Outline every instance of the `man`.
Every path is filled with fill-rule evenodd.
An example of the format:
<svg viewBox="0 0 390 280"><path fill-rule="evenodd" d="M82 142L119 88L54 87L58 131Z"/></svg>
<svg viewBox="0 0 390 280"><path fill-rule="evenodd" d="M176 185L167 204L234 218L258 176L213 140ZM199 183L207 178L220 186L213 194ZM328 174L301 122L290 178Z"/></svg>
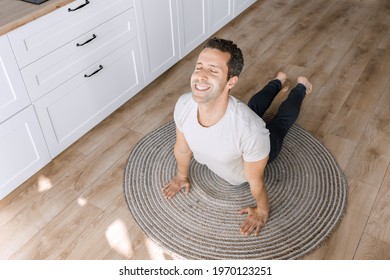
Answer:
<svg viewBox="0 0 390 280"><path fill-rule="evenodd" d="M248 215L241 226L240 231L243 235L247 236L253 233L257 236L266 222L269 214L269 206L267 193L264 181L264 172L267 164L276 158L281 149L283 140L289 129L297 119L301 104L306 94L311 92L312 84L304 77L298 77L296 86L290 93L287 99L283 102L274 118L267 125L262 119L263 115L283 85L286 80L286 75L280 71L274 80L270 82L250 99L248 106L228 94L231 89L235 86L244 64L243 56L240 49L233 42L217 38L213 38L208 41L199 56L193 73L191 77L191 86L192 92L181 96L175 107L174 116L176 127L176 140L174 152L178 167L177 175L163 188L164 197L169 199L184 188L186 193L190 192L189 166L192 155L199 162L206 165L219 176L235 186L248 181L253 197L256 201L256 207L247 207L239 212Z"/></svg>

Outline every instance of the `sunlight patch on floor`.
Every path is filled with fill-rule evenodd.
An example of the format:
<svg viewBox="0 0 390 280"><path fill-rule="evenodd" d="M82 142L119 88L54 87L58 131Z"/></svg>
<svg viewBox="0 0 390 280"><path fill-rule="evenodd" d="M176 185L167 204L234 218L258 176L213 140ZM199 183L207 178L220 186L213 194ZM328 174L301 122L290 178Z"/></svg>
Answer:
<svg viewBox="0 0 390 280"><path fill-rule="evenodd" d="M125 224L121 219L117 219L108 227L105 233L106 238L110 246L118 253L127 258L131 258L134 254L133 245L132 247L131 241L128 234L128 230Z"/></svg>
<svg viewBox="0 0 390 280"><path fill-rule="evenodd" d="M163 250L158 246L151 240L149 238L145 238L145 244L149 255L151 260L164 260L167 258L165 258Z"/></svg>
<svg viewBox="0 0 390 280"><path fill-rule="evenodd" d="M77 203L80 204L78 205L82 207L86 205L87 204L87 200L81 197L80 196L77 200Z"/></svg>
<svg viewBox="0 0 390 280"><path fill-rule="evenodd" d="M42 193L43 192L50 190L53 186L51 180L45 176L44 177L43 175L38 178L38 192Z"/></svg>

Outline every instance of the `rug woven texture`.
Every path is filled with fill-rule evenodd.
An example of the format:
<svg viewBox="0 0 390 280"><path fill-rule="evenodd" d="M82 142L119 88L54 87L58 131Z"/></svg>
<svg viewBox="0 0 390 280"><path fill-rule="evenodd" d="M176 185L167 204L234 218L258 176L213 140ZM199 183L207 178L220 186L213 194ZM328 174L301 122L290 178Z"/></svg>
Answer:
<svg viewBox="0 0 390 280"><path fill-rule="evenodd" d="M239 229L246 215L239 215L238 210L255 204L247 183L237 186L232 186L205 167L192 159L190 167L191 190L189 194L179 193L170 201L163 197L161 189L176 173L177 167L173 151L175 140L175 122L169 122L142 139L131 152L125 169L124 188L126 199L130 210L135 220L146 235L166 251L181 259L300 259L320 246L327 240L337 227L341 220L345 211L347 199L347 186L345 177L332 156L325 147L307 132L296 126L292 127L285 139L283 148L277 159L267 166L265 178L270 204L270 215L266 224L259 236L241 236Z"/></svg>

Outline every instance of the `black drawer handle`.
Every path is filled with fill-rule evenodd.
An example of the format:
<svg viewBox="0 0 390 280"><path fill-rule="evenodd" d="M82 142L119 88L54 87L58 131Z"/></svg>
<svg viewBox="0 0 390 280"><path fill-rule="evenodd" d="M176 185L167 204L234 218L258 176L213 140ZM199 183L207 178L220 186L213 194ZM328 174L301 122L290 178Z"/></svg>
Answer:
<svg viewBox="0 0 390 280"><path fill-rule="evenodd" d="M72 12L77 10L81 8L82 8L90 3L88 0L86 0L84 4L81 5L76 8L73 9L69 8L68 7L68 12Z"/></svg>
<svg viewBox="0 0 390 280"><path fill-rule="evenodd" d="M103 66L101 65L99 65L99 69L94 72L93 73L89 75L85 74L84 77L87 78L88 78L96 74L103 69Z"/></svg>
<svg viewBox="0 0 390 280"><path fill-rule="evenodd" d="M88 40L81 44L79 43L76 44L77 48L78 47L82 46L88 43L97 38L97 37L94 33L92 37L92 38Z"/></svg>

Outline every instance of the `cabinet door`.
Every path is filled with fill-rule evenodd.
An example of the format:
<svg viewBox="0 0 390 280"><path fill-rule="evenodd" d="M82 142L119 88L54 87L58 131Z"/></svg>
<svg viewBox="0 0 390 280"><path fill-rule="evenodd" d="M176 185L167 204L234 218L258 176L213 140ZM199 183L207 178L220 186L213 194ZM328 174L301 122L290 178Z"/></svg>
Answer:
<svg viewBox="0 0 390 280"><path fill-rule="evenodd" d="M15 59L7 38L5 35L0 37L0 123L2 122L27 106L30 102L29 98L20 73Z"/></svg>
<svg viewBox="0 0 390 280"><path fill-rule="evenodd" d="M210 25L211 31L210 29L210 34L213 34L230 21L232 20L233 16L233 0L210 0L209 3L209 15Z"/></svg>
<svg viewBox="0 0 390 280"><path fill-rule="evenodd" d="M36 116L33 108L30 106L0 125L0 200L50 161L50 157Z"/></svg>
<svg viewBox="0 0 390 280"><path fill-rule="evenodd" d="M114 51L109 55L87 68L82 72L38 100L34 104L51 155L54 157L78 139L129 99L143 87L143 81L139 65L141 64L139 57L139 44L138 40L133 40Z"/></svg>
<svg viewBox="0 0 390 280"><path fill-rule="evenodd" d="M182 58L208 38L208 34L209 30L208 25L208 0L200 0L196 1L190 0L178 0L179 31L180 37L180 54L181 58Z"/></svg>
<svg viewBox="0 0 390 280"><path fill-rule="evenodd" d="M144 68L145 82L148 83L155 79L175 63L179 60L178 24L177 13L176 9L177 5L176 0L161 0L157 1L153 0L135 0L135 6L137 18L139 26L139 33L141 46L142 58Z"/></svg>
<svg viewBox="0 0 390 280"><path fill-rule="evenodd" d="M258 0L234 0L234 17L235 17L241 13L248 8Z"/></svg>

